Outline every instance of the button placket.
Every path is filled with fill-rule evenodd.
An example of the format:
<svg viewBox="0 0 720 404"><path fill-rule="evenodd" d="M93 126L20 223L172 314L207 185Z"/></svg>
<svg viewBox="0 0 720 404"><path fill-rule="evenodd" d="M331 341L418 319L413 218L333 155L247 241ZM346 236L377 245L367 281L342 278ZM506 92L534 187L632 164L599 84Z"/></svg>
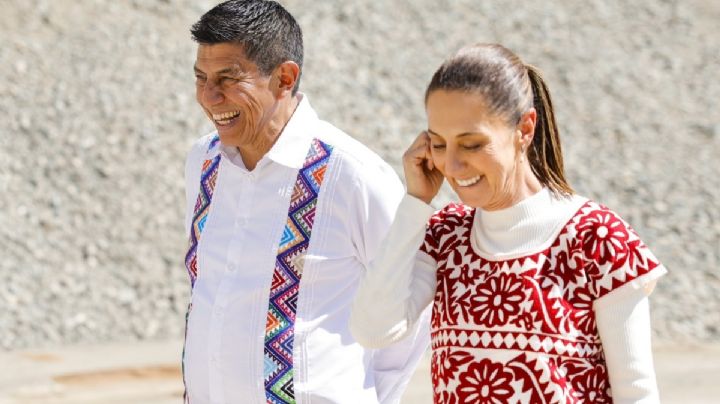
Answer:
<svg viewBox="0 0 720 404"><path fill-rule="evenodd" d="M248 243L244 242L245 233L243 229L247 226L248 220L246 214L248 207L252 205L255 189L255 185L253 179L254 177L252 173L243 173L240 177L240 185L237 194L237 204L235 210L234 233L229 244L226 259L226 274L232 274L237 273L239 269L239 265L236 258L243 256L244 245Z"/></svg>

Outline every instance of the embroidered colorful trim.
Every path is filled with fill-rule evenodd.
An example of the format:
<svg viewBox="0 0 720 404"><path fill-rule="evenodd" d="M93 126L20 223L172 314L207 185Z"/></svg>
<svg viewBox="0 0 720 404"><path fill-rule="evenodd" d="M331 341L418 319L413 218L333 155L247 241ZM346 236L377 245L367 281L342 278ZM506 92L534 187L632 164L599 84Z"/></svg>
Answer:
<svg viewBox="0 0 720 404"><path fill-rule="evenodd" d="M218 169L221 157L219 153L213 158L205 160L202 167L200 183L200 188L194 209L192 225L190 232L188 252L186 253L185 260L186 267L190 278L192 288L197 277L197 256L196 252L202 230L204 226L208 214L213 193L217 178ZM185 381L185 344L184 342L182 356L182 368L183 382L185 387L183 397L183 403L190 404ZM209 145L206 153L209 153L219 142L219 136L215 135ZM187 339L187 326L192 304L193 303L189 303L185 318L185 333L184 338Z"/></svg>
<svg viewBox="0 0 720 404"><path fill-rule="evenodd" d="M211 201L218 174L218 169L221 156L219 152L214 158L205 160L202 169L200 184L200 188L194 211L192 225L190 232L189 247L185 257L185 263L193 288L197 275L197 248L202 230L205 224L210 208ZM217 134L211 141L208 147L208 152L214 148L219 142L219 137Z"/></svg>
<svg viewBox="0 0 720 404"><path fill-rule="evenodd" d="M299 171L291 198L287 221L281 238L270 290L270 295L266 326L264 356L264 379L267 402L275 404L295 403L293 357L294 328L299 288L303 269L304 259L309 243L314 222L317 200L331 153L332 147L314 138L304 164Z"/></svg>

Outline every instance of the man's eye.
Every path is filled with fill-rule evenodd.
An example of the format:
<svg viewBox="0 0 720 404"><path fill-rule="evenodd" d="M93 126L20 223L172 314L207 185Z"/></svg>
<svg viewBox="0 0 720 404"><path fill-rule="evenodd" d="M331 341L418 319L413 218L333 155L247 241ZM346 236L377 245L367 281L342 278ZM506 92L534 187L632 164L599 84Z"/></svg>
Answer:
<svg viewBox="0 0 720 404"><path fill-rule="evenodd" d="M234 83L238 81L239 80L233 77L222 77L221 80L221 82L226 83L230 83L228 84Z"/></svg>
<svg viewBox="0 0 720 404"><path fill-rule="evenodd" d="M195 76L196 82L200 83L204 83L206 80L205 76L197 75Z"/></svg>
<svg viewBox="0 0 720 404"><path fill-rule="evenodd" d="M431 147L436 150L438 150L445 149L446 145L442 144L432 144Z"/></svg>
<svg viewBox="0 0 720 404"><path fill-rule="evenodd" d="M471 151L480 149L483 146L479 144L472 144L470 145L462 145L463 149Z"/></svg>

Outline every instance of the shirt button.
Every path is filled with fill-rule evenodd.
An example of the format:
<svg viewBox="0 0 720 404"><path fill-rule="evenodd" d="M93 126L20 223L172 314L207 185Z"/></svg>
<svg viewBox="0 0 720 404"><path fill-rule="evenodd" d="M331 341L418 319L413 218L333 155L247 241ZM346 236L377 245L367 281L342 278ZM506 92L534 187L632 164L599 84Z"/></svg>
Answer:
<svg viewBox="0 0 720 404"><path fill-rule="evenodd" d="M231 272L235 272L237 270L237 266L234 264L230 264L227 268L228 271Z"/></svg>

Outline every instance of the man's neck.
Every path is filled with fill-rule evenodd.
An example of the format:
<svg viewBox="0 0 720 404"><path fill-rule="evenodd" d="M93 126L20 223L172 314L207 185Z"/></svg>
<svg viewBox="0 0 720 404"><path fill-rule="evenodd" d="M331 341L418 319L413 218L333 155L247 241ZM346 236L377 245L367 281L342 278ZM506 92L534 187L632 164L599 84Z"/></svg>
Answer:
<svg viewBox="0 0 720 404"><path fill-rule="evenodd" d="M236 147L239 153L245 166L248 171L253 171L264 155L268 153L282 133L285 127L289 121L299 104L300 98L297 94L286 101L280 103L277 110L274 115L265 127L266 135L260 137L263 141L262 143L251 147Z"/></svg>

